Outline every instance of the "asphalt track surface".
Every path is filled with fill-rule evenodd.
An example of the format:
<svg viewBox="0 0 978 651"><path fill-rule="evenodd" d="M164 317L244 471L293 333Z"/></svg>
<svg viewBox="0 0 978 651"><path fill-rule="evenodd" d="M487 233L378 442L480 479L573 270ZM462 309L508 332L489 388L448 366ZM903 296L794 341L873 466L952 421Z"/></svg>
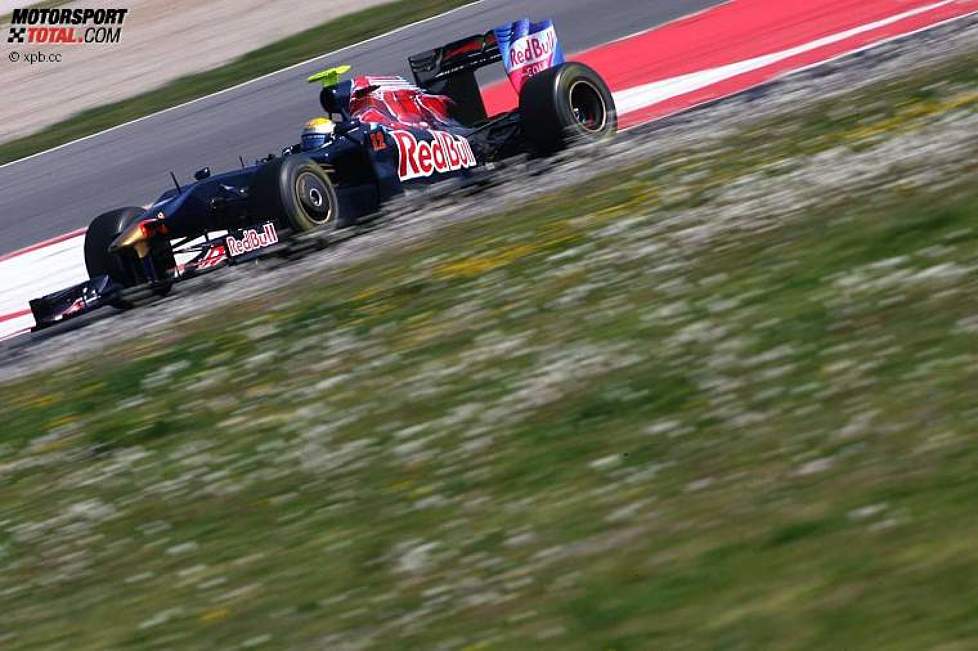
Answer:
<svg viewBox="0 0 978 651"><path fill-rule="evenodd" d="M555 19L564 50L569 53L612 41L718 4L723 0L619 0L601 5L590 0L484 0L457 11L233 89L35 157L0 167L0 255L85 226L96 214L115 207L148 203L169 186L168 173L172 169L182 181L190 179L194 170L206 165L216 172L237 166L239 155L251 161L296 141L302 123L318 111L317 89L303 82L309 74L322 68L343 63L352 65L355 73L409 75L407 56L455 39L478 33L523 16ZM485 70L484 83L503 77L502 69Z"/></svg>

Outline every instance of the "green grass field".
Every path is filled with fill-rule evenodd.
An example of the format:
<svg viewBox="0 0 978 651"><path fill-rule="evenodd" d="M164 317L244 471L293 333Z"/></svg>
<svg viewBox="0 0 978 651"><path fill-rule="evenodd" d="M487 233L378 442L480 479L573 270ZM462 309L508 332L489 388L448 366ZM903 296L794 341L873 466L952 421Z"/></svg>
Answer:
<svg viewBox="0 0 978 651"><path fill-rule="evenodd" d="M963 164L947 158L975 118L977 75L970 59L759 125L716 146L671 152L507 214L447 226L431 239L290 291L256 298L236 310L139 337L91 360L0 387L0 625L3 648L357 648L566 649L767 648L964 649L978 646L977 442L978 337L978 163L965 144ZM888 147L917 142L916 154L887 163Z"/></svg>
<svg viewBox="0 0 978 651"><path fill-rule="evenodd" d="M338 18L248 53L224 66L179 78L158 88L121 101L83 111L68 119L46 128L42 131L0 144L0 164L9 162L218 91L294 64L362 41L400 27L469 3L472 0L399 0Z"/></svg>

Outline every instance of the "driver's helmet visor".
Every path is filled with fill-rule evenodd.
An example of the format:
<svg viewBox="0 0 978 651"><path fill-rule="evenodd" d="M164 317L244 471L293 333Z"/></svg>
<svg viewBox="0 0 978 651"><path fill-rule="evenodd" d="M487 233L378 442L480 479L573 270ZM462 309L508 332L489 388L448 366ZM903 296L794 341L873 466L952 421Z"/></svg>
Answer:
<svg viewBox="0 0 978 651"><path fill-rule="evenodd" d="M302 131L301 140L302 150L307 151L317 149L325 145L332 136L335 126L329 118L323 117L319 117L311 120L306 123Z"/></svg>

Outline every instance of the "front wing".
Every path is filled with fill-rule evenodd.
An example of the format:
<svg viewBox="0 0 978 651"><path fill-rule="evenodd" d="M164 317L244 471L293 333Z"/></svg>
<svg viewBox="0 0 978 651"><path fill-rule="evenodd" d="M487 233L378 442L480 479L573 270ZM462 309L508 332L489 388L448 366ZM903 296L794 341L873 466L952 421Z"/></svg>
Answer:
<svg viewBox="0 0 978 651"><path fill-rule="evenodd" d="M36 324L31 331L41 330L92 312L108 305L138 305L161 295L163 289L221 268L251 262L268 257L296 258L314 250L320 250L335 242L351 237L362 230L353 228L335 232L311 232L279 241L277 231L270 239L267 223L230 234L221 239L209 241L206 245L194 247L200 251L194 258L176 268L171 278L161 283L126 287L104 275L30 301L30 307ZM364 225L364 230L378 226L377 221Z"/></svg>

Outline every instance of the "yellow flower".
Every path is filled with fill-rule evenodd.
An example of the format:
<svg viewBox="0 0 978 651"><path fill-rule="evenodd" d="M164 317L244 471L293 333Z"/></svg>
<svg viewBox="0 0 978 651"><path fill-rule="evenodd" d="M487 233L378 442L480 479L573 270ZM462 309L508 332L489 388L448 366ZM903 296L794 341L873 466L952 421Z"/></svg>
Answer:
<svg viewBox="0 0 978 651"><path fill-rule="evenodd" d="M491 254L464 259L456 262L442 264L435 268L435 275L444 279L456 277L471 277L481 275L498 268L510 264L515 261L536 252L543 247L539 244L523 244L510 247Z"/></svg>
<svg viewBox="0 0 978 651"><path fill-rule="evenodd" d="M230 610L227 608L218 608L203 612L199 618L202 623L215 623L227 619L230 615Z"/></svg>
<svg viewBox="0 0 978 651"><path fill-rule="evenodd" d="M47 422L47 429L53 429L67 425L77 421L78 417L72 414L68 414L51 420Z"/></svg>
<svg viewBox="0 0 978 651"><path fill-rule="evenodd" d="M490 648L489 642L485 641L480 641L480 642L468 645L463 647L463 651L483 651Z"/></svg>

